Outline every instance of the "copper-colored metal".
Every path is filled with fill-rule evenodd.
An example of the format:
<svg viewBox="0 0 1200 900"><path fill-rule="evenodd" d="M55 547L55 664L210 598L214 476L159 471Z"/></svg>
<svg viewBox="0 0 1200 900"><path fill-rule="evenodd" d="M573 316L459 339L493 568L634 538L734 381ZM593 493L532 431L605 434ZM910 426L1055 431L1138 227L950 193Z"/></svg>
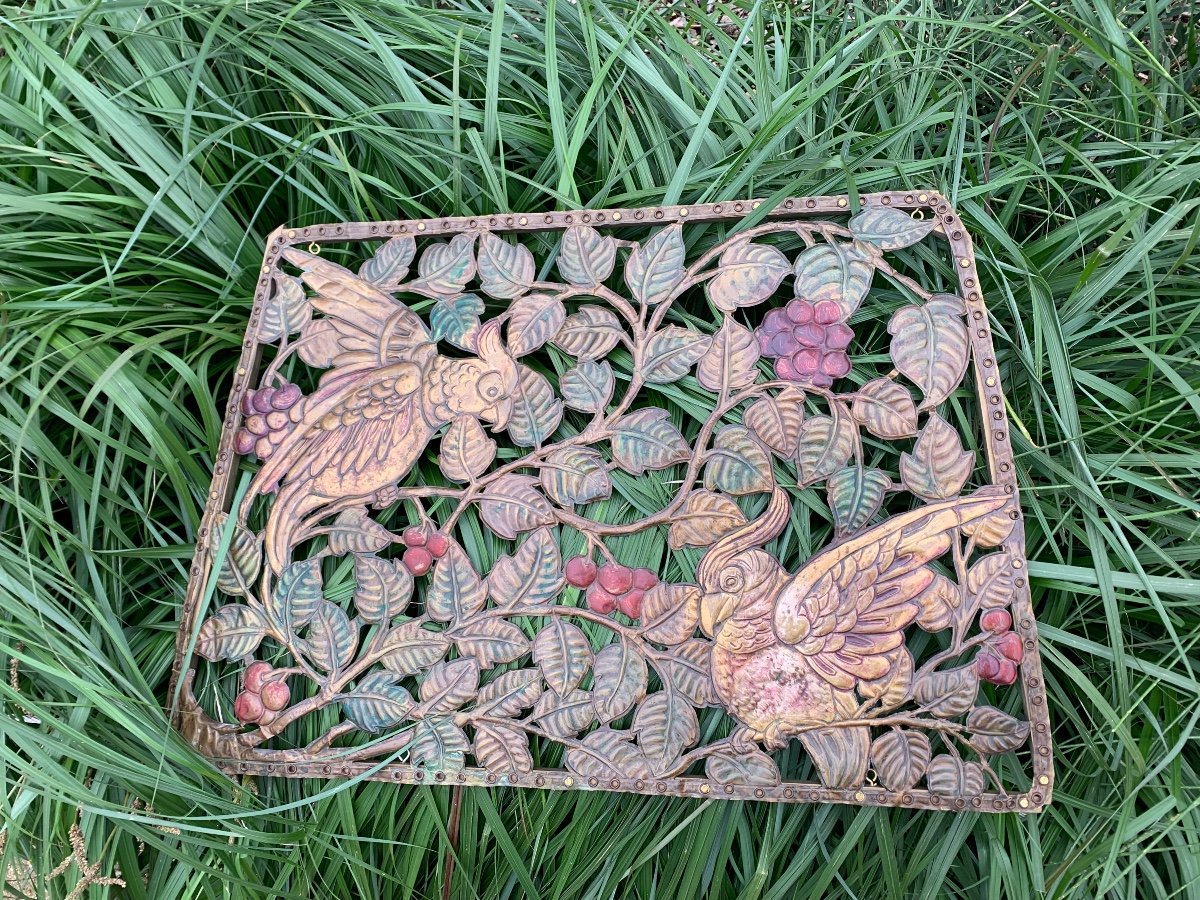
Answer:
<svg viewBox="0 0 1200 900"><path fill-rule="evenodd" d="M271 235L227 417L182 619L176 665L179 727L227 772L626 791L655 794L1024 811L1044 807L1052 789L1050 737L1024 559L1023 532L1003 397L969 237L949 203L933 192L866 194L852 216L849 197L793 198L765 211L758 200L680 207L312 226ZM835 525L831 544L790 570L766 549L790 520L824 500ZM694 578L624 566L621 538L648 531L676 548L696 547ZM958 291L937 293L906 272L895 252L928 239L947 242ZM954 393L978 403L986 467L937 409ZM870 289L890 284L889 347L857 347L854 327L880 314ZM686 248L694 222L735 222L755 212L758 220L694 256ZM717 316L708 329L673 314L676 299L702 289ZM669 496L654 510L630 478L669 468ZM317 714L330 730L306 747L289 745L290 724ZM239 453L252 473L235 499ZM240 679L237 693L221 689L221 673ZM254 376L264 347L273 351L264 373ZM532 249L556 251L550 268ZM559 239L520 240L542 230Z"/></svg>

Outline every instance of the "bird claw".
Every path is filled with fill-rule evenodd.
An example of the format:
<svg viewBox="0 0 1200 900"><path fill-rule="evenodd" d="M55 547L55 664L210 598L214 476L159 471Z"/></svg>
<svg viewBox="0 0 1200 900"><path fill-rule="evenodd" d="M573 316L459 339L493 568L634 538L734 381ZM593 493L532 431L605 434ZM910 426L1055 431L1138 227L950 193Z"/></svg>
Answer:
<svg viewBox="0 0 1200 900"><path fill-rule="evenodd" d="M751 737L749 729L745 727L739 726L733 732L730 736L730 746L733 751L738 754L746 754L758 749L756 743Z"/></svg>
<svg viewBox="0 0 1200 900"><path fill-rule="evenodd" d="M371 500L371 507L374 509L385 509L399 500L400 494L398 486L393 485L388 487L380 489L373 494Z"/></svg>

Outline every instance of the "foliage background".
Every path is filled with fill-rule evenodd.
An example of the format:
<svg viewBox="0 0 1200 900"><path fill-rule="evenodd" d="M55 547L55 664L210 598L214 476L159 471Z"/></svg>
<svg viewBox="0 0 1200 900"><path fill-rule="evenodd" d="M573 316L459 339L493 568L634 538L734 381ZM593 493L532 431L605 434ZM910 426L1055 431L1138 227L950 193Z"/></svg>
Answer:
<svg viewBox="0 0 1200 900"><path fill-rule="evenodd" d="M123 874L127 888L92 886L88 897L440 896L449 794L445 789L275 781L235 788L172 734L163 711L179 603L264 236L279 223L679 202L937 186L955 203L976 239L1014 430L1059 769L1054 806L1039 816L991 816L496 790L465 792L456 897L1200 897L1200 784L1195 727L1200 716L1199 427L1200 411L1200 114L1195 18L1187 2L832 2L652 6L611 1L405 4L396 0L38 1L0 7L0 653L17 674L2 690L4 868L27 895L62 897L82 887L85 857L99 875ZM80 857L46 880L66 855L78 820Z"/></svg>

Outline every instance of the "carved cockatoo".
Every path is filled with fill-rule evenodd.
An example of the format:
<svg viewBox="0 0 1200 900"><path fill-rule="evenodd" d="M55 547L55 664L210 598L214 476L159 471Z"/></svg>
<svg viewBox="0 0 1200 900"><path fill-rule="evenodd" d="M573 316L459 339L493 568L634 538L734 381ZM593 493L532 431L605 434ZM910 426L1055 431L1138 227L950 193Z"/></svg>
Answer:
<svg viewBox="0 0 1200 900"><path fill-rule="evenodd" d="M881 679L891 671L906 628L921 612L916 600L936 576L928 564L948 551L955 529L1001 509L1009 499L997 489L985 488L969 496L933 503L896 516L815 555L793 576L760 547L781 532L789 517L788 495L777 487L763 516L717 540L703 556L697 571L701 591L701 628L713 639L712 676L717 696L743 729L737 737L778 749L797 736L814 759L826 785L844 787L859 783L866 766L869 731L866 727L821 728L817 726L854 720L860 704L855 688L862 683Z"/></svg>
<svg viewBox="0 0 1200 900"><path fill-rule="evenodd" d="M290 425L253 480L240 510L243 523L255 497L279 489L264 528L264 545L271 568L278 573L287 563L296 530L306 519L344 498L370 498L395 486L408 473L438 429L459 416L472 416L491 424L496 431L506 427L518 378L517 364L504 347L498 320L486 323L477 330L475 358L450 358L438 354L434 340L419 317L404 304L340 266L294 248L283 255L303 270L302 278L315 293L310 303L330 323L325 336L335 347L330 370L323 376L319 388L290 410Z"/></svg>

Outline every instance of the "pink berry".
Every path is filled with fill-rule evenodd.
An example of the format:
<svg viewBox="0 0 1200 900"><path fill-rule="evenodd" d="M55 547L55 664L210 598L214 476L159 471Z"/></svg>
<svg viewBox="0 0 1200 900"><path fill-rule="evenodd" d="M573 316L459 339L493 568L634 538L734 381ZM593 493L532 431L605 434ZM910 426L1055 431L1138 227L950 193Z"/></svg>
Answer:
<svg viewBox="0 0 1200 900"><path fill-rule="evenodd" d="M260 413L266 413L273 409L273 401L276 391L272 388L263 388L255 393L253 404L256 411Z"/></svg>
<svg viewBox="0 0 1200 900"><path fill-rule="evenodd" d="M250 664L246 669L243 675L243 685L245 690L254 693L259 693L262 687L264 680L273 670L271 665L263 661L257 661Z"/></svg>
<svg viewBox="0 0 1200 900"><path fill-rule="evenodd" d="M290 697L290 689L284 680L276 680L266 682L263 686L260 694L262 703L266 709L276 711L281 710L288 705Z"/></svg>
<svg viewBox="0 0 1200 900"><path fill-rule="evenodd" d="M820 362L820 352L814 349L802 349L790 357L791 365L798 376L811 376L817 372Z"/></svg>
<svg viewBox="0 0 1200 900"><path fill-rule="evenodd" d="M853 337L853 331L845 324L838 322L828 327L825 336L825 344L828 348L836 350L844 350L849 344Z"/></svg>
<svg viewBox="0 0 1200 900"><path fill-rule="evenodd" d="M1024 649L1023 643L1019 635L1010 631L1005 634L997 641L995 646L1000 653L1014 663L1022 662Z"/></svg>
<svg viewBox="0 0 1200 900"><path fill-rule="evenodd" d="M274 447L269 437L264 436L258 439L255 444L255 454L262 460L268 459L272 454Z"/></svg>
<svg viewBox="0 0 1200 900"><path fill-rule="evenodd" d="M998 662L999 668L998 674L991 680L998 685L1010 685L1015 682L1017 675L1017 668L1015 663L1008 659L1003 659Z"/></svg>
<svg viewBox="0 0 1200 900"><path fill-rule="evenodd" d="M289 409L298 402L302 395L302 391L298 384L287 384L276 391L272 399L272 406L277 410L285 410Z"/></svg>
<svg viewBox="0 0 1200 900"><path fill-rule="evenodd" d="M586 591L586 602L589 609L601 615L608 615L616 608L617 598L602 587L597 583L593 583Z"/></svg>
<svg viewBox="0 0 1200 900"><path fill-rule="evenodd" d="M247 455L253 450L256 440L255 436L245 429L239 429L235 434L234 443L235 452L241 455Z"/></svg>
<svg viewBox="0 0 1200 900"><path fill-rule="evenodd" d="M597 582L604 590L613 595L619 596L629 590L632 586L632 570L625 566L613 563L608 563L600 567L597 573Z"/></svg>
<svg viewBox="0 0 1200 900"><path fill-rule="evenodd" d="M814 318L817 323L821 325L830 325L838 321L841 317L841 308L836 302L829 300L823 300L814 305Z"/></svg>
<svg viewBox="0 0 1200 900"><path fill-rule="evenodd" d="M241 405L241 410L244 416L249 416L257 412L254 403L255 391L248 391L242 396Z"/></svg>
<svg viewBox="0 0 1200 900"><path fill-rule="evenodd" d="M265 709L262 715L258 720L258 724L265 726L271 724L280 714L277 710Z"/></svg>
<svg viewBox="0 0 1200 900"><path fill-rule="evenodd" d="M980 624L982 629L998 634L1002 634L1010 630L1012 622L1011 615L1005 609L994 609L986 611L981 617Z"/></svg>
<svg viewBox="0 0 1200 900"><path fill-rule="evenodd" d="M801 299L794 299L787 304L786 311L788 317L794 324L807 324L813 320L813 307L811 303Z"/></svg>
<svg viewBox="0 0 1200 900"><path fill-rule="evenodd" d="M433 558L430 552L424 547L409 547L404 553L402 558L405 565L413 575L420 576L428 572L433 563Z"/></svg>
<svg viewBox="0 0 1200 900"><path fill-rule="evenodd" d="M980 653L976 656L975 665L977 674L980 679L990 681L994 679L1000 670L1000 660L991 653L985 651Z"/></svg>
<svg viewBox="0 0 1200 900"><path fill-rule="evenodd" d="M265 418L268 428L272 431L277 431L286 427L289 423L289 419L286 412L278 410L274 410L267 414Z"/></svg>
<svg viewBox="0 0 1200 900"><path fill-rule="evenodd" d="M774 361L774 371L778 379L785 380L794 381L799 379L799 374L794 367L790 357L782 357Z"/></svg>
<svg viewBox="0 0 1200 900"><path fill-rule="evenodd" d="M597 564L589 558L581 556L576 556L567 561L564 572L567 583L578 588L587 588L595 581L597 574Z"/></svg>
<svg viewBox="0 0 1200 900"><path fill-rule="evenodd" d="M823 346L825 337L825 329L818 325L812 324L799 326L793 329L793 333L799 345L812 348L819 348Z"/></svg>
<svg viewBox="0 0 1200 900"><path fill-rule="evenodd" d="M234 713L238 720L247 724L257 722L264 712L264 706L258 694L247 691L240 692L234 702Z"/></svg>
<svg viewBox="0 0 1200 900"><path fill-rule="evenodd" d="M618 598L617 602L617 606L620 611L631 619L638 620L641 615L641 611L644 593L641 589L633 588Z"/></svg>
<svg viewBox="0 0 1200 900"><path fill-rule="evenodd" d="M266 422L265 416L256 414L247 418L244 423L244 427L253 435L257 437L265 436L268 432L269 428Z"/></svg>
<svg viewBox="0 0 1200 900"><path fill-rule="evenodd" d="M843 377L850 372L851 365L848 355L842 351L834 351L825 353L821 360L820 369L822 373L834 378Z"/></svg>
<svg viewBox="0 0 1200 900"><path fill-rule="evenodd" d="M656 574L650 570L645 568L636 568L632 574L632 580L633 588L644 591L651 589L656 586L658 582L658 578Z"/></svg>
<svg viewBox="0 0 1200 900"><path fill-rule="evenodd" d="M434 559L439 559L445 555L449 547L449 538L443 533L438 531L430 535L426 542L425 547Z"/></svg>
<svg viewBox="0 0 1200 900"><path fill-rule="evenodd" d="M424 547L428 541L424 529L414 526L406 529L403 534L403 539L406 546L410 548Z"/></svg>
<svg viewBox="0 0 1200 900"><path fill-rule="evenodd" d="M799 344L794 335L789 331L781 331L772 337L769 347L770 355L777 357L787 356L799 349Z"/></svg>

